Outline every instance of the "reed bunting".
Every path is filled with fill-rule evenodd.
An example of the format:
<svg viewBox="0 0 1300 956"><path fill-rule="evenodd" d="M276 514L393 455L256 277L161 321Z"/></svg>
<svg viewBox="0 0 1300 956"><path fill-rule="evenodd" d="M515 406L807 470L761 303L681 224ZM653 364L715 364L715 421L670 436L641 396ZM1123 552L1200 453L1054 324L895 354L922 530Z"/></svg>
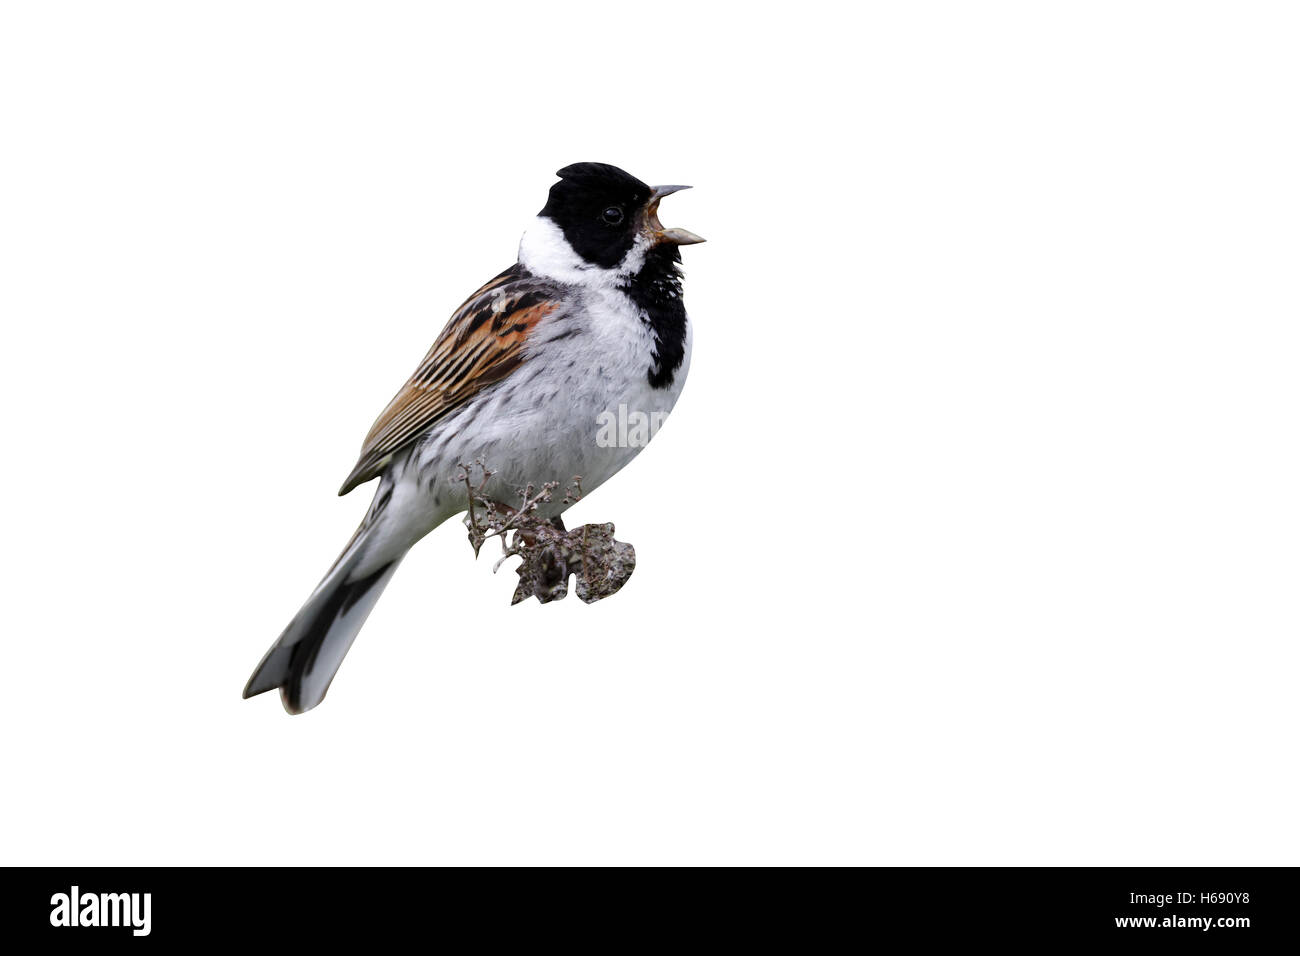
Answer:
<svg viewBox="0 0 1300 956"><path fill-rule="evenodd" d="M378 477L374 499L358 530L314 592L258 665L243 693L247 698L279 687L285 710L297 714L319 705L354 638L407 551L428 532L468 507L466 484L455 480L460 464L480 459L496 471L484 494L506 502L528 483L579 476L588 492L622 468L641 448L596 441L598 421L624 407L661 420L675 404L690 365L691 331L682 299L679 246L704 241L688 230L663 227L658 217L659 200L685 186L649 186L615 166L582 162L560 170L547 202L521 239L517 262L473 293L451 318L417 369L377 419L340 494ZM558 499L538 508L542 516L558 516L566 504Z"/></svg>

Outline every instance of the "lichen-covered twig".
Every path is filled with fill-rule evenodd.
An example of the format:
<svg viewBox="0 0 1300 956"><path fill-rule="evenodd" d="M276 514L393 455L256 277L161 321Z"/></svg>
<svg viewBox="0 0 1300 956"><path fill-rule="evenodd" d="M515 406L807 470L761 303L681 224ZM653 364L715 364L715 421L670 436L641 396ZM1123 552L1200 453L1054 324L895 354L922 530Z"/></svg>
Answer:
<svg viewBox="0 0 1300 956"><path fill-rule="evenodd" d="M576 576L575 592L584 603L593 603L618 591L635 570L635 551L631 544L615 541L613 523L584 525L569 532L558 520L543 518L537 513L540 505L550 503L560 483L553 481L518 489L519 505L512 508L488 497L485 490L494 473L480 459L471 464L462 463L456 481L465 483L470 504L465 521L471 545L477 557L485 540L497 536L501 541L503 554L493 565L494 573L509 556L522 558L516 571L520 579L511 604L516 604L531 596L544 604L567 597L569 576ZM582 499L581 476L574 476L565 492L563 503L567 506ZM483 477L475 484L472 477L477 472Z"/></svg>

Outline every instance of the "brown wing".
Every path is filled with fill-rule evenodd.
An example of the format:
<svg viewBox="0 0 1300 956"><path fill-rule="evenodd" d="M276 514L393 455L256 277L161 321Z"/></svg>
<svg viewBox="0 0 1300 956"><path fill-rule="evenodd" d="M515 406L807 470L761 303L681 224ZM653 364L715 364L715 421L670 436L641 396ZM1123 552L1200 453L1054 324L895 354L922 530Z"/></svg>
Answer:
<svg viewBox="0 0 1300 956"><path fill-rule="evenodd" d="M485 386L502 380L522 363L524 342L537 323L559 307L552 288L515 266L488 282L458 309L412 376L379 416L366 438L358 462L340 490L340 496L379 474L395 453L407 445Z"/></svg>

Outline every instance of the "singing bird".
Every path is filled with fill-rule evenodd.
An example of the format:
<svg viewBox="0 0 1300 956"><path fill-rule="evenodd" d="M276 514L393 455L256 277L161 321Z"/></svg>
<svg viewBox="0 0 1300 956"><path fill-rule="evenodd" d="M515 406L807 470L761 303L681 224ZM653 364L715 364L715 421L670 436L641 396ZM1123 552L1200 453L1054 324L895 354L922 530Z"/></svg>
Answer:
<svg viewBox="0 0 1300 956"><path fill-rule="evenodd" d="M245 698L278 688L286 711L297 714L319 705L356 635L408 550L428 532L469 507L467 488L455 479L462 463L480 460L496 471L483 493L505 502L526 484L581 476L584 492L595 488L632 460L642 445L597 440L598 423L629 409L658 422L674 407L689 368L692 334L682 297L681 246L704 241L685 229L663 227L657 214L662 199L686 186L649 186L616 166L582 162L559 170L544 207L523 234L516 263L478 289L458 308L416 370L380 415L364 441L359 460L340 488L341 495L372 479L379 479L369 510L346 548L255 670L244 691ZM566 505L557 498L538 507L542 517L558 517Z"/></svg>

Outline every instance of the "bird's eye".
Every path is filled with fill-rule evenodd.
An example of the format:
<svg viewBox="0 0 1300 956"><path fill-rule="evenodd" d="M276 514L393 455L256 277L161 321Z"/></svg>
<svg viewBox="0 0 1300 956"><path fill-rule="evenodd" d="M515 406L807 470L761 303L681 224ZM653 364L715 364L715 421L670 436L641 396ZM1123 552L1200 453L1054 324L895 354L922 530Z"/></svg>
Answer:
<svg viewBox="0 0 1300 956"><path fill-rule="evenodd" d="M602 215L603 221L611 225L620 223L624 217L623 210L617 206L611 206L604 209Z"/></svg>

